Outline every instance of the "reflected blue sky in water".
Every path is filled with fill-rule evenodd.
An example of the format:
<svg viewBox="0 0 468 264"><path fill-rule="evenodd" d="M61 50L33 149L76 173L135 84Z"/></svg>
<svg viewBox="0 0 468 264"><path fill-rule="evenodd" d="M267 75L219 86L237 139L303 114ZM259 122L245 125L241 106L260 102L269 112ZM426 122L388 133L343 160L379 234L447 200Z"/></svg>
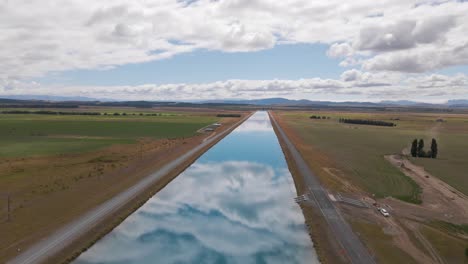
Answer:
<svg viewBox="0 0 468 264"><path fill-rule="evenodd" d="M295 188L280 147L269 120L266 112L258 112L200 158L178 177L152 198L115 229L78 258L75 262L80 264L85 263L314 263L316 259L314 250L304 226L304 220L300 209L294 202Z"/></svg>

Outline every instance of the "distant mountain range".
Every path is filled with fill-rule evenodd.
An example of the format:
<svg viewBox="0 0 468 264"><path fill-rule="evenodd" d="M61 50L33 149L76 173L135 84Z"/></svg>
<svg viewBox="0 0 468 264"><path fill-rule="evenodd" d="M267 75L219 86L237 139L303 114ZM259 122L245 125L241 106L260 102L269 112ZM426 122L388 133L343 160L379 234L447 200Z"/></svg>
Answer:
<svg viewBox="0 0 468 264"><path fill-rule="evenodd" d="M361 106L365 105L374 106L378 106L378 103L364 102L342 102L320 101L313 101L305 99L295 100L283 98L266 98L264 99L240 100L214 100L202 101L202 103L211 103L232 104L236 104L259 105L275 105L280 106L278 105L289 106L309 106L313 105L320 106L338 106L336 105L345 106L354 106L352 105Z"/></svg>
<svg viewBox="0 0 468 264"><path fill-rule="evenodd" d="M163 104L176 105L198 105L202 104L217 105L249 105L266 106L270 105L281 106L310 106L333 107L398 107L437 107L460 108L468 108L468 100L464 99L460 99L450 100L446 103L442 104L435 104L420 102L405 100L398 100L394 101L386 100L378 102L357 102L353 101L345 102L319 101L314 101L303 99L299 100L295 100L283 98L275 98L253 99L249 100L239 99L212 100L192 101L175 101L171 102L165 101L121 101L108 99L83 97L79 96L75 97L38 95L10 95L8 96L0 96L0 103L6 104L23 103L26 101L29 103L36 103L47 102L51 103L58 102L66 103L75 102L82 102L86 104L115 105L120 105L124 104L149 107Z"/></svg>
<svg viewBox="0 0 468 264"><path fill-rule="evenodd" d="M468 100L466 99L458 99L454 100L449 100L447 103L448 105L453 106L468 106Z"/></svg>
<svg viewBox="0 0 468 264"><path fill-rule="evenodd" d="M270 105L297 106L343 106L368 107L391 106L403 106L426 107L468 107L468 100L450 100L444 104L435 104L405 100L400 100L392 101L388 100L377 102L357 102L353 101L343 102L321 101L313 101L304 99L298 100L294 100L282 98L264 98L266 99L242 100L215 100L201 101L205 103L238 104L261 105Z"/></svg>

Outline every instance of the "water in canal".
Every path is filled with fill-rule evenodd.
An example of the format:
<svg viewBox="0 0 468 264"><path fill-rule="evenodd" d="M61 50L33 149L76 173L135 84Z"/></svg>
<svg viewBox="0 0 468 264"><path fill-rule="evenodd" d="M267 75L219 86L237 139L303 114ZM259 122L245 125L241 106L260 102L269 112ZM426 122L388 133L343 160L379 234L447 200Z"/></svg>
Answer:
<svg viewBox="0 0 468 264"><path fill-rule="evenodd" d="M110 233L81 255L74 263L80 264L91 263L288 263L318 263L313 247L304 225L304 219L300 209L293 199L296 195L294 184L278 141L266 112L257 112L226 137L204 154L193 164L174 180L131 215Z"/></svg>

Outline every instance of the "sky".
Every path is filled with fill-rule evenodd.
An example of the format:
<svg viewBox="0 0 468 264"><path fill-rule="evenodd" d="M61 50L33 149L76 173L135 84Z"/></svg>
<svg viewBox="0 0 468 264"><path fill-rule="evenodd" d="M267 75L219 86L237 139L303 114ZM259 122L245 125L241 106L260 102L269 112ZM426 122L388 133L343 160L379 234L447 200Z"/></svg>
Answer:
<svg viewBox="0 0 468 264"><path fill-rule="evenodd" d="M79 96L120 100L182 100L283 98L337 101L409 100L431 102L444 102L450 99L468 99L468 1L387 0L323 1L301 0L268 1L264 0L146 0L136 1L106 0L47 0L39 1L17 0L0 0L0 95L34 95Z"/></svg>

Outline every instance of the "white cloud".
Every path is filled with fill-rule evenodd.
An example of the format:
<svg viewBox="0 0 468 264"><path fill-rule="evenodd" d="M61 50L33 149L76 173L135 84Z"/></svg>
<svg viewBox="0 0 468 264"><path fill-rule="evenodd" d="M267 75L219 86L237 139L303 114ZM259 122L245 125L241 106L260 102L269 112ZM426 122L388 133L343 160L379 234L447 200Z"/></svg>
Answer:
<svg viewBox="0 0 468 264"><path fill-rule="evenodd" d="M432 52L443 48L452 52L468 43L468 3L453 1L444 1L436 5L417 1L382 1L358 0L348 5L338 0L323 2L300 0L272 1L260 0L253 1L237 0L214 1L204 0L188 3L174 0L136 1L111 0L104 1L68 0L59 4L55 0L33 1L17 0L0 2L1 15L0 41L2 45L0 52L0 74L4 78L40 76L49 72L77 69L92 69L130 63L135 63L164 58L183 52L189 52L199 48L232 52L268 49L281 42L294 43L327 43L331 45L328 55L336 57L353 55L351 46L358 50L370 50L376 53L370 56L369 61L381 52L417 49L422 45ZM440 68L449 65L466 64L466 59L449 58L435 62L432 68ZM381 65L385 69L400 70L397 66ZM391 59L387 62L398 64L402 59ZM402 71L416 71L404 67ZM418 72L426 69L416 67Z"/></svg>
<svg viewBox="0 0 468 264"><path fill-rule="evenodd" d="M418 49L405 50L391 53L385 53L377 55L367 60L362 63L365 70L376 71L396 71L414 73L421 73L439 69L445 67L457 65L464 65L468 64L468 42L462 45L450 47L441 47L437 49L432 47L422 47Z"/></svg>
<svg viewBox="0 0 468 264"><path fill-rule="evenodd" d="M250 99L276 97L283 97L293 99L328 100L337 100L341 95L350 98L354 96L359 100L369 100L374 101L382 99L421 99L441 101L453 98L467 98L468 92L468 76L464 74L450 76L438 74L406 74L391 72L368 72L354 69L343 72L339 79L326 79L316 78L292 80L230 80L207 83L192 83L166 84L160 85L150 84L131 86L65 86L43 85L32 82L26 82L12 81L0 83L0 95L19 95L23 94L69 96L79 96L125 100L184 100L207 99L231 99L235 98L242 99Z"/></svg>
<svg viewBox="0 0 468 264"><path fill-rule="evenodd" d="M361 71L354 69L346 71L341 74L341 80L346 81L344 82L354 81L361 77L362 73Z"/></svg>
<svg viewBox="0 0 468 264"><path fill-rule="evenodd" d="M396 88L396 80L374 80L368 76L389 75L388 72L422 73L450 66L468 64L468 3L459 1L437 1L404 0L385 1L355 0L352 4L337 0L323 1L292 0L276 1L259 0L189 1L164 0L142 1L106 0L101 1L79 0L56 1L52 0L36 1L17 0L13 1L0 1L0 44L0 84L4 91L34 93L38 91L59 91L63 93L97 91L106 96L123 98L127 96L137 97L154 91L153 98L177 99L181 96L191 98L193 94L203 92L202 97L249 97L275 95L303 95L334 92L365 93L351 87L379 87L389 83ZM282 43L324 43L330 45L327 55L336 58L344 58L340 65L347 67L361 67L359 80L356 72L344 72L341 80L312 78L300 80L276 80L256 81L230 80L206 84L180 84L102 87L44 87L39 84L26 84L25 80L51 73L75 69L102 69L130 63L137 63L167 58L199 49L216 50L227 52L248 52L271 48ZM411 78L411 74L400 79Z"/></svg>
<svg viewBox="0 0 468 264"><path fill-rule="evenodd" d="M332 44L327 52L327 55L333 58L348 57L354 54L354 51L352 47L347 43L336 43Z"/></svg>

